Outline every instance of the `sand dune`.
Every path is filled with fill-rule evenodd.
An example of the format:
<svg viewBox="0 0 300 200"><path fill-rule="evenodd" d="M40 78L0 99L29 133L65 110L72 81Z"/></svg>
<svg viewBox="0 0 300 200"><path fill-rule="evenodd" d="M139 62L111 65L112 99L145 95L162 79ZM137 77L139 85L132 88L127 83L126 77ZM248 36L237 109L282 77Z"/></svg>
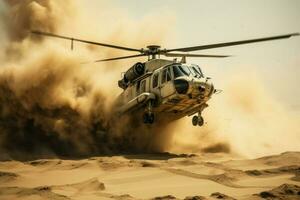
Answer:
<svg viewBox="0 0 300 200"><path fill-rule="evenodd" d="M250 160L234 159L231 155L221 154L178 155L166 153L158 154L124 155L93 157L81 159L44 159L29 161L6 161L0 162L0 199L72 199L115 199L119 200L152 199L158 200L175 199L195 200L208 199L270 199L274 198L281 199L300 199L300 193L300 152L287 152L279 155L269 156Z"/></svg>
<svg viewBox="0 0 300 200"><path fill-rule="evenodd" d="M69 198L63 195L57 194L52 192L50 188L46 187L31 188L15 187L2 187L4 188L0 188L0 199L32 199L59 200L68 200Z"/></svg>
<svg viewBox="0 0 300 200"><path fill-rule="evenodd" d="M296 200L300 198L300 187L296 185L286 184L285 184L280 185L280 186L268 191L264 191L254 195L254 196L258 196L263 198L266 199L281 199L292 200Z"/></svg>
<svg viewBox="0 0 300 200"><path fill-rule="evenodd" d="M15 173L9 172L0 171L0 182L6 181L4 182L15 180L19 175Z"/></svg>

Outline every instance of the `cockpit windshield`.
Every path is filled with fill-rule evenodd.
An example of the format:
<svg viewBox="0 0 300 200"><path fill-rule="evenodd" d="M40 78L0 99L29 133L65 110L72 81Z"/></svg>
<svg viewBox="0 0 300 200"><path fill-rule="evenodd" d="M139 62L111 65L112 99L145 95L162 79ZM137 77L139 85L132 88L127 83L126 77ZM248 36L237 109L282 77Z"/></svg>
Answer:
<svg viewBox="0 0 300 200"><path fill-rule="evenodd" d="M201 77L205 77L204 76L199 66L197 65L191 65L190 67L196 74L197 75Z"/></svg>
<svg viewBox="0 0 300 200"><path fill-rule="evenodd" d="M187 76L187 74L185 74L185 72L181 69L180 65L173 65L173 69L174 77L175 78L182 76Z"/></svg>
<svg viewBox="0 0 300 200"><path fill-rule="evenodd" d="M189 76L200 77L204 77L199 66L195 65L188 65L182 64L180 65L173 65L174 78L176 78L182 76Z"/></svg>
<svg viewBox="0 0 300 200"><path fill-rule="evenodd" d="M191 72L188 66L186 65L179 65L179 67L183 72L185 74L188 76L192 73Z"/></svg>

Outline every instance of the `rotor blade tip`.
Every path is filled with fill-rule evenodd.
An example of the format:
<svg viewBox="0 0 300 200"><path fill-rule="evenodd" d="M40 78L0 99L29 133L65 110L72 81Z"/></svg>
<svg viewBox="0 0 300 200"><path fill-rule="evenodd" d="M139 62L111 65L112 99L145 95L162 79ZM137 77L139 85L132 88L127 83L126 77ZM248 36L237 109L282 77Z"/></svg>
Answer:
<svg viewBox="0 0 300 200"><path fill-rule="evenodd" d="M289 34L289 37L298 36L300 35L300 33L298 32L294 33Z"/></svg>

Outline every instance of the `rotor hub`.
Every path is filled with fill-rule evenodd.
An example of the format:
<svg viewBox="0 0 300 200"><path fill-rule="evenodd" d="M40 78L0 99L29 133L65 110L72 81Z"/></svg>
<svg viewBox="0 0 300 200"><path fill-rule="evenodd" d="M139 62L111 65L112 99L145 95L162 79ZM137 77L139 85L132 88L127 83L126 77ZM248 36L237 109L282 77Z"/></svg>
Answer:
<svg viewBox="0 0 300 200"><path fill-rule="evenodd" d="M147 45L148 53L149 54L151 55L159 53L161 46L157 45L149 45L148 47Z"/></svg>

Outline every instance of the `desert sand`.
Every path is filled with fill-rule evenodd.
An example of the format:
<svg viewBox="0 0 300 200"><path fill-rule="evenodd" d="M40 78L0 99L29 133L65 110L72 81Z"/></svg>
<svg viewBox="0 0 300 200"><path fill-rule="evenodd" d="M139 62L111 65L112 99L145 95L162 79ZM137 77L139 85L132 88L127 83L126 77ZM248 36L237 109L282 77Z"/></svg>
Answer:
<svg viewBox="0 0 300 200"><path fill-rule="evenodd" d="M75 200L84 199L88 200L101 199L215 199L300 199L300 152L287 152L282 154L254 159L243 159L225 154L188 154L177 155L168 153L133 155L119 155L95 157L78 159L44 159L28 161L0 161L0 199L54 199L59 200L70 199Z"/></svg>

